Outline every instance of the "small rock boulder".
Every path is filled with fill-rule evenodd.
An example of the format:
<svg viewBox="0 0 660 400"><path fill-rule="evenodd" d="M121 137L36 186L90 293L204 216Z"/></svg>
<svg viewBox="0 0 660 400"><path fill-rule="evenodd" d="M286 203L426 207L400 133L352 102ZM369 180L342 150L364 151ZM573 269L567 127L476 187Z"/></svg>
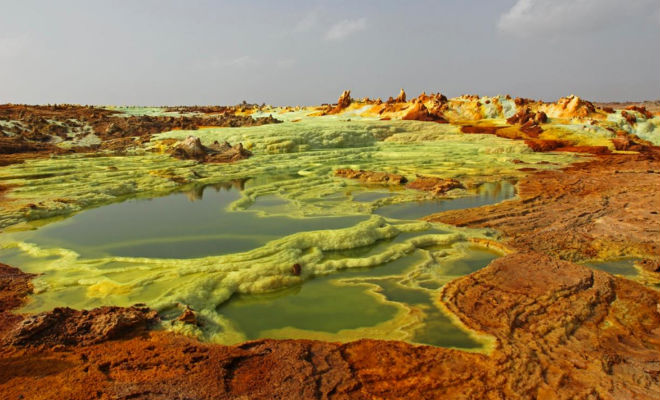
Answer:
<svg viewBox="0 0 660 400"><path fill-rule="evenodd" d="M199 326L201 324L198 320L197 315L193 309L190 306L186 305L182 313L176 320L183 323L188 324Z"/></svg>

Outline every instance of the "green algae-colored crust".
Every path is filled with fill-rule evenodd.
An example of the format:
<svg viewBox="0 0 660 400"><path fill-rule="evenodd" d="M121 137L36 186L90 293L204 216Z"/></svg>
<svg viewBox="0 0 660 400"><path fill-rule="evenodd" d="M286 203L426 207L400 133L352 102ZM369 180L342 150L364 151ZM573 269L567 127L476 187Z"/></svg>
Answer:
<svg viewBox="0 0 660 400"><path fill-rule="evenodd" d="M126 306L136 303L144 303L166 313L182 304L189 305L199 312L206 323L202 329L187 325L175 324L172 328L224 343L240 341L245 338L216 308L236 294L265 293L301 284L305 280L346 270L369 268L387 264L411 255L418 249L444 248L435 257L456 257L462 250L451 245L467 242L467 237L490 237L487 231L461 229L442 226L442 230L449 233L426 233L439 226L425 222L388 221L381 217L374 216L367 220L345 229L300 232L271 242L259 248L242 253L183 260L121 257L108 257L96 259L81 258L74 251L60 248L41 248L30 243L3 241L4 250L18 253L26 271L43 273L34 282L36 295L23 311L35 312L66 305L81 308L87 308L107 304ZM368 329L372 338L392 332L393 322L389 320ZM358 256L337 256L336 252L380 244L371 252ZM291 266L296 263L303 266L301 276L291 274ZM426 261L418 264L418 268L427 268L433 259L429 254ZM386 242L403 234L409 235L405 240ZM395 320L403 319L401 304Z"/></svg>
<svg viewBox="0 0 660 400"><path fill-rule="evenodd" d="M24 271L42 273L35 281L35 294L23 311L39 311L62 305L85 309L106 304L126 306L141 302L160 311L169 320L175 318L184 304L193 307L203 321L202 327L166 322L166 328L222 343L234 343L247 339L246 333L220 310L232 296L273 293L319 277L377 267L363 277L336 281L335 285L354 288L348 291L365 307L381 307L384 314L374 315L369 326L344 327L337 332L305 329L291 326L263 330L261 334L273 337L314 337L336 340L366 337L414 340L424 330L424 317L438 312L431 299L426 305L414 307L388 298L388 290L377 285L372 279L398 262L410 269L388 273L389 293L426 293L430 300L445 282L470 271L455 274L446 270L451 261L466 257L465 247L472 238L493 238L491 231L464 229L418 221L395 220L371 215L374 210L389 205L431 199L429 194L400 187L387 190L387 196L363 196L358 202L353 196L372 190L356 181L334 177L334 169L348 168L399 173L413 181L418 174L458 179L468 188L451 191L451 197L467 196L478 184L522 177L518 160L539 169L557 168L576 160L575 154L534 153L522 143L489 135L461 134L455 126L408 121L377 121L360 118L352 121L322 117L259 127L202 129L194 132L176 131L158 134L151 143L154 150L162 147L161 139L199 136L205 144L215 141L243 142L255 156L232 164L207 164L178 160L156 152L144 152L123 156L69 156L29 161L0 169L0 180L12 187L0 212L0 224L7 232L0 236L3 254L19 260ZM229 212L257 211L260 216L284 215L290 218L337 216L362 216L367 219L342 229L329 229L291 234L245 252L186 259L143 258L109 256L83 257L71 248L40 245L21 239L21 230L37 228L55 218L131 198L151 198L204 185L230 181L242 182L250 177L250 183L228 207ZM303 265L300 277L291 273L292 264ZM457 348L463 339L456 337Z"/></svg>
<svg viewBox="0 0 660 400"><path fill-rule="evenodd" d="M194 161L181 161L162 154L144 153L127 156L70 156L30 161L0 169L0 179L6 185L14 186L0 210L0 228L21 222L74 213L87 208L124 200L130 197L153 197L180 190L187 185L198 185L254 177L265 177L263 185L252 187L232 208L243 209L259 196L276 195L288 201L289 207L282 211L291 216L345 215L369 213L380 205L430 198L427 194L404 189L383 200L361 203L337 199L336 194L352 190L363 191L358 182L332 177L336 168L353 168L404 174L412 181L418 174L460 179L467 186L482 182L516 178L523 175L513 160L521 160L539 169L556 168L574 161L576 156L569 154L532 153L523 143L486 135L460 135L444 125L409 121L335 121L320 117L298 122L240 128L216 128L193 131L176 131L160 134L155 138L183 138L190 134L198 135L205 143L226 140L232 143L242 142L253 149L254 157L232 164L201 164ZM299 177L289 182L275 182L268 177ZM547 160L554 164L536 164Z"/></svg>

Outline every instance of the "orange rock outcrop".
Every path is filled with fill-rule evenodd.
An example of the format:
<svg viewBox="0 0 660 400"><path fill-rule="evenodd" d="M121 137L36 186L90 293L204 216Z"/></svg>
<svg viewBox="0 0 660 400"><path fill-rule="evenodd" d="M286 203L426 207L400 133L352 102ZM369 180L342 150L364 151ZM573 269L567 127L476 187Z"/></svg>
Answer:
<svg viewBox="0 0 660 400"><path fill-rule="evenodd" d="M406 183L408 181L404 175L382 172L348 169L337 169L334 174L339 177L358 180L365 183L395 185L401 185Z"/></svg>

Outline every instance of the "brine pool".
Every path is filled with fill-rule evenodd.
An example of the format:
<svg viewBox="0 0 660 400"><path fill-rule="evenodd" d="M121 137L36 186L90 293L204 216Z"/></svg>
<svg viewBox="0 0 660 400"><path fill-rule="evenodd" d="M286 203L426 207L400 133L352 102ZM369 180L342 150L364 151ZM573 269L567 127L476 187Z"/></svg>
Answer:
<svg viewBox="0 0 660 400"><path fill-rule="evenodd" d="M424 222L415 219L436 212L496 203L516 195L512 182L484 183L466 197L385 205L368 214L297 218L284 216L288 200L271 194L259 197L241 211L232 206L252 184L251 179L198 187L162 197L130 200L87 210L66 218L47 220L0 235L0 261L40 275L34 280L35 292L21 312L38 312L61 306L88 308L104 305L128 306L140 302L158 310L164 318L163 327L227 345L256 338L307 338L342 341L364 338L397 339L416 343L477 350L483 349L487 339L469 332L444 311L438 300L440 288L449 281L482 268L498 256L493 251L474 245L470 238L487 237L493 233ZM364 202L387 198L394 189L366 187L337 194L347 201ZM185 306L190 306L199 314L199 326L175 321ZM301 265L300 277L292 272L293 263Z"/></svg>

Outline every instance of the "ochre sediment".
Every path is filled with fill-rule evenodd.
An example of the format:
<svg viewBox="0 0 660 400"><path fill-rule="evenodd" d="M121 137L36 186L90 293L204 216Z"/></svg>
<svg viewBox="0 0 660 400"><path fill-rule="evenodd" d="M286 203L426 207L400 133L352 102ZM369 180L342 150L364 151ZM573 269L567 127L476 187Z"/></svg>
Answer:
<svg viewBox="0 0 660 400"><path fill-rule="evenodd" d="M452 225L495 228L502 233L508 245L521 251L534 251L552 255L569 260L607 259L626 256L649 257L660 257L660 151L655 150L639 154L601 156L593 161L573 165L561 170L536 172L521 180L517 186L518 198L494 205L465 210L455 210L429 216L427 220L444 222Z"/></svg>

